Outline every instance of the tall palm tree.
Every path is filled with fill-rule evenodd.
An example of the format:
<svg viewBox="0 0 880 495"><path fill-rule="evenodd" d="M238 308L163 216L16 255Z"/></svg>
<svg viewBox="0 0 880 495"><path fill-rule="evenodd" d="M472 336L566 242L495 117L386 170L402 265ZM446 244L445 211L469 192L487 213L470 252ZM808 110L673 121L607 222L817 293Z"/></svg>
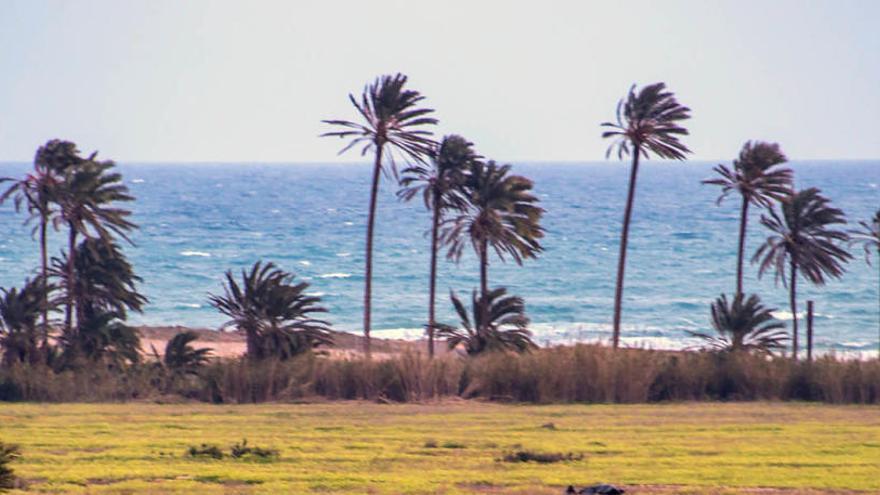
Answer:
<svg viewBox="0 0 880 495"><path fill-rule="evenodd" d="M366 240L364 310L365 356L370 357L372 260L373 238L377 197L381 173L396 175L395 153L400 154L406 160L421 162L431 153L434 143L431 139L432 132L424 126L436 125L437 119L428 116L434 110L418 106L424 98L418 91L404 89L408 77L399 73L393 76L389 75L381 76L364 88L360 101L350 94L349 99L362 118L362 122L342 120L326 120L322 122L343 129L338 131L327 132L322 135L352 140L340 151L340 154L355 146L362 145L361 156L373 151L374 159Z"/></svg>
<svg viewBox="0 0 880 495"><path fill-rule="evenodd" d="M26 223L36 220L37 224L34 228L34 235L38 232L41 258L41 279L43 283L48 285L48 275L49 265L47 245L48 228L51 223L57 231L60 218L56 207L59 187L62 186L63 176L66 170L82 162L75 144L71 142L52 139L38 149L35 157L33 170L22 179L2 178L0 182L12 182L10 186L0 197L0 205L12 196L17 211L24 209L30 214ZM47 285L43 288L42 325L48 333L49 291Z"/></svg>
<svg viewBox="0 0 880 495"><path fill-rule="evenodd" d="M840 278L844 272L844 264L853 257L837 243L849 240L847 232L833 228L846 222L843 212L830 206L830 200L824 197L818 188L809 188L786 196L779 203L779 207L770 209L767 215L762 215L761 223L772 232L754 254L751 262L760 262L759 278L768 270L774 270L777 283L781 280L789 289L791 314L793 318L792 333L792 357L797 360L798 352L797 277L799 273L808 281L816 285L824 285L827 278Z"/></svg>
<svg viewBox="0 0 880 495"><path fill-rule="evenodd" d="M234 327L246 334L247 354L250 359L262 359L272 357L284 359L309 351L318 346L332 343L328 322L314 318L313 313L323 313L328 310L320 306L320 297L307 295L308 282L293 283L294 275L279 269L272 263L261 264L258 260L249 271L242 270L240 285L235 279L232 271L226 271L223 296L210 295L210 304L232 319L223 326Z"/></svg>
<svg viewBox="0 0 880 495"><path fill-rule="evenodd" d="M472 294L472 320L464 305L454 292L450 292L450 297L461 324L461 329L443 324L438 324L438 337L446 338L449 349L453 349L462 344L468 355L476 355L486 351L497 351L510 350L518 352L525 352L537 347L531 339L531 333L527 328L529 323L522 298L515 296L507 296L506 288L496 288L480 296L475 290Z"/></svg>
<svg viewBox="0 0 880 495"><path fill-rule="evenodd" d="M128 188L123 184L121 174L111 171L116 165L111 161L97 161L94 153L89 159L65 171L64 186L59 194L60 216L68 227L68 245L67 280L72 281L76 278L75 267L76 243L79 235L89 238L97 238L106 243L112 242L115 234L130 242L127 233L138 227L127 218L132 214L129 210L117 207L115 203L131 201L135 198L128 194ZM73 310L76 300L76 283L68 283L66 287L67 291L67 302L65 316L65 331L70 332L73 327Z"/></svg>
<svg viewBox="0 0 880 495"><path fill-rule="evenodd" d="M776 167L788 161L777 143L755 142L748 141L743 147L738 159L734 160L732 169L722 164L712 169L718 174L719 178L704 180L703 183L722 187L722 191L717 200L718 205L733 191L737 191L741 197L740 217L736 283L736 294L743 294L743 265L749 206L769 208L791 190L793 173L791 169Z"/></svg>
<svg viewBox="0 0 880 495"><path fill-rule="evenodd" d="M864 221L859 222L860 229L851 231L851 234L853 243L860 244L864 249L866 261L870 266L871 262L871 252L873 251L877 256L878 262L880 262L880 209L879 208L870 222ZM878 297L880 297L880 291L878 291ZM878 263L878 267L880 267L880 263ZM880 353L877 357L880 358Z"/></svg>
<svg viewBox="0 0 880 495"><path fill-rule="evenodd" d="M679 140L679 136L687 135L688 131L678 123L690 118L690 109L680 104L671 91L667 91L665 83L659 82L644 87L637 93L635 84L631 87L628 96L618 102L616 114L616 122L606 122L601 125L610 129L602 133L602 138L612 138L616 141L608 148L606 158L616 149L619 160L631 154L632 160L627 198L623 222L618 263L613 322L613 348L619 347L622 300L626 257L630 224L640 157L650 159L650 152L663 159L685 160L685 155L691 151Z"/></svg>
<svg viewBox="0 0 880 495"><path fill-rule="evenodd" d="M488 298L488 278L489 254L491 248L503 262L508 255L520 266L525 259L536 257L544 248L539 244L545 230L539 225L544 210L538 206L539 199L532 194L533 182L522 176L509 174L511 165L497 165L493 160L486 163L476 160L471 163L468 175L463 184L463 193L467 203L466 208L448 221L443 237L451 245L447 257L458 260L467 244L471 245L480 262L480 298Z"/></svg>
<svg viewBox="0 0 880 495"><path fill-rule="evenodd" d="M711 305L711 324L717 335L689 331L691 335L705 340L711 349L722 352L757 352L769 355L776 351L784 348L784 342L789 339L784 331L785 325L774 319L772 313L776 309L764 307L757 295L751 295L747 298L742 294L736 294L732 301L728 301L727 296L723 294Z"/></svg>
<svg viewBox="0 0 880 495"><path fill-rule="evenodd" d="M432 213L431 236L431 250L429 274L429 302L427 332L429 356L434 357L435 308L437 257L440 242L439 235L441 223L446 212L454 210L463 210L467 204L466 199L461 193L466 174L472 163L479 159L472 148L472 143L457 135L445 136L432 156L429 164L417 163L403 170L400 183L402 187L398 192L398 196L406 202L421 194L426 208Z"/></svg>

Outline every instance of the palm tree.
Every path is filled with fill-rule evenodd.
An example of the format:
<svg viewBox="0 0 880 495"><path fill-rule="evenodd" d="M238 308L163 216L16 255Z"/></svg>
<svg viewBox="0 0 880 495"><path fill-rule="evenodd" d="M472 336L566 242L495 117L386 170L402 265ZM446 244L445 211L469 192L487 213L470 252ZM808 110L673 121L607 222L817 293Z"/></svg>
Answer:
<svg viewBox="0 0 880 495"><path fill-rule="evenodd" d="M1 294L0 299L0 347L3 351L3 361L6 365L16 362L24 362L33 363L37 362L40 356L39 349L40 341L46 339L42 335L37 321L44 306L44 288L48 287L38 278L34 280L27 280L21 290L15 288L7 289L0 289Z"/></svg>
<svg viewBox="0 0 880 495"><path fill-rule="evenodd" d="M262 359L272 357L283 359L311 350L320 345L328 345L333 342L329 332L329 323L312 317L313 313L323 313L327 310L319 305L320 297L307 295L308 282L293 283L294 275L279 269L271 262L264 265L258 260L249 272L242 270L240 284L236 281L231 270L225 273L224 296L210 295L210 303L222 313L232 318L223 327L233 326L246 334L247 354L250 359Z"/></svg>
<svg viewBox="0 0 880 495"><path fill-rule="evenodd" d="M506 288L497 288L479 296L476 290L472 294L472 310L473 320L469 317L467 309L454 292L450 292L450 297L461 324L461 329L446 324L438 324L437 337L446 338L449 349L453 349L462 344L468 355L475 355L488 351L508 351L525 352L537 347L531 339L531 333L527 328L529 323L522 298L514 296L507 296Z"/></svg>
<svg viewBox="0 0 880 495"><path fill-rule="evenodd" d="M198 339L198 334L192 331L185 331L177 334L167 342L162 362L165 368L177 374L183 375L188 374L196 374L200 368L208 362L212 349L208 348L195 348L190 344Z"/></svg>
<svg viewBox="0 0 880 495"><path fill-rule="evenodd" d="M487 298L489 293L488 282L489 251L491 247L503 262L508 254L520 266L526 258L535 258L543 249L539 241L545 232L539 223L544 210L537 205L539 199L531 193L534 182L522 176L509 174L511 165L498 165L494 162L473 161L463 187L463 193L467 202L467 207L455 217L448 220L443 239L450 244L448 258L458 260L467 244L471 245L480 262L480 298Z"/></svg>
<svg viewBox="0 0 880 495"><path fill-rule="evenodd" d="M107 311L100 308L88 308L80 312L80 318L77 322L76 332L70 332L62 334L59 339L64 350L62 362L64 367L76 367L83 363L79 360L83 358L91 362L103 362L110 367L121 368L127 363L135 364L140 362L141 353L140 338L137 330L125 324L123 320L123 315L114 311Z"/></svg>
<svg viewBox="0 0 880 495"><path fill-rule="evenodd" d="M125 256L117 243L112 241L106 242L97 237L83 240L77 247L74 256L74 279L69 278L70 271L67 265L70 258L64 252L60 258L53 258L52 275L61 281L60 286L66 289L71 282L75 285L70 292L76 295L74 303L78 317L86 310L99 310L116 312L124 320L127 316L127 310L141 312L148 299L139 292L137 285L143 280L134 273L134 269Z"/></svg>
<svg viewBox="0 0 880 495"><path fill-rule="evenodd" d="M432 155L430 164L417 163L402 171L401 188L397 194L403 201L409 201L421 193L426 208L432 212L430 270L429 281L428 340L429 356L433 357L434 352L435 303L436 285L437 255L439 247L439 231L445 213L452 210L463 210L467 205L466 200L460 192L468 170L473 162L479 159L472 148L472 143L457 135L451 135L445 137Z"/></svg>
<svg viewBox="0 0 880 495"><path fill-rule="evenodd" d="M851 231L851 234L853 243L860 244L864 249L866 261L870 266L871 262L870 257L872 251L876 253L878 261L880 261L880 210L879 208L869 223L866 221L860 221L859 224L861 228L858 230ZM877 266L880 267L880 262ZM877 295L880 296L880 291Z"/></svg>
<svg viewBox="0 0 880 495"><path fill-rule="evenodd" d="M132 201L134 198L128 194L128 188L122 182L122 176L118 173L110 171L116 166L112 161L96 161L94 153L89 159L65 171L64 186L59 194L60 214L62 219L68 226L68 245L67 280L75 280L75 261L77 236L82 235L87 238L97 238L106 243L112 242L114 234L130 242L127 233L138 227L127 219L132 212L115 206L117 202ZM76 300L76 283L66 285L67 293L67 301L65 319L65 331L70 332L73 327L73 310Z"/></svg>
<svg viewBox="0 0 880 495"><path fill-rule="evenodd" d="M428 116L434 110L418 107L423 98L417 91L404 89L407 77L401 74L381 76L364 88L360 101L350 94L349 99L363 119L362 123L343 120L326 120L322 122L343 129L326 133L321 136L333 136L351 140L340 152L340 154L355 146L362 145L361 155L374 152L374 160L366 240L364 308L365 355L370 356L372 254L376 204L381 172L396 174L395 151L406 158L420 163L431 153L435 143L431 139L432 131L425 130L424 126L435 125L437 120Z"/></svg>
<svg viewBox="0 0 880 495"><path fill-rule="evenodd" d="M785 163L787 159L777 143L753 142L749 141L743 146L738 159L734 160L732 169L720 164L713 169L721 177L706 180L702 183L721 186L723 190L717 200L718 205L733 191L737 191L741 197L741 204L738 247L736 293L743 294L743 265L748 217L749 204L770 209L774 201L778 201L791 190L793 171L788 168L780 168L776 166Z"/></svg>
<svg viewBox="0 0 880 495"><path fill-rule="evenodd" d="M673 93L667 90L664 83L660 82L643 87L638 93L634 84L626 97L618 102L615 122L606 122L601 125L612 129L604 132L601 137L616 139L608 149L606 157L616 149L619 160L632 153L632 160L627 199L623 222L618 263L613 322L613 346L615 350L619 345L624 276L629 230L640 158L650 159L650 152L664 159L685 160L685 155L691 151L679 140L679 136L688 134L687 129L681 126L679 122L690 118L690 109L678 103Z"/></svg>
<svg viewBox="0 0 880 495"><path fill-rule="evenodd" d="M723 294L711 305L711 323L717 335L695 332L688 332L693 336L704 339L711 349L721 352L757 352L770 355L775 351L784 348L784 342L789 339L784 331L785 325L773 318L774 308L765 308L757 295L751 295L747 298L741 293L735 295L732 301L728 301L727 296Z"/></svg>
<svg viewBox="0 0 880 495"><path fill-rule="evenodd" d="M788 287L790 294L790 309L793 317L792 334L792 357L797 360L798 350L797 279L799 272L808 281L816 285L824 285L827 277L840 278L844 272L843 264L852 258L850 254L836 243L847 241L849 237L845 231L834 229L835 225L846 224L843 212L830 206L830 201L822 195L819 189L809 188L786 196L779 203L779 208L771 208L767 215L762 215L761 223L770 230L771 234L755 253L751 262L760 262L759 278L768 270L773 269L777 283L781 280Z"/></svg>
<svg viewBox="0 0 880 495"><path fill-rule="evenodd" d="M12 182L11 186L0 196L0 204L13 197L16 211L26 209L29 214L26 224L37 219L38 225L34 227L34 235L38 232L41 258L41 280L48 285L48 274L49 266L47 246L48 228L50 222L57 231L59 220L58 211L54 206L57 202L58 190L63 180L63 175L68 168L78 165L82 160L74 143L55 139L48 142L39 148L35 156L33 172L26 175L24 179L2 178L0 182ZM48 334L49 291L48 286L44 286L43 293L42 323Z"/></svg>

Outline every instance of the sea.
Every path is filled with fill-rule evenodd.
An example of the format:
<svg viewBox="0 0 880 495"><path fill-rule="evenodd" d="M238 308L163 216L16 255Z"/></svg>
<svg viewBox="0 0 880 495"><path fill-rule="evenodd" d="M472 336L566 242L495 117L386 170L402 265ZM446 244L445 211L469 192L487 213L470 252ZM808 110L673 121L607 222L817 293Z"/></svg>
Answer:
<svg viewBox="0 0 880 495"><path fill-rule="evenodd" d="M259 260L270 261L310 284L309 292L320 297L334 329L360 333L363 304L364 243L371 168L368 164L121 163L118 167L136 200L129 205L139 227L125 251L143 281L141 288L150 301L142 313L129 316L132 324L220 328L227 320L208 303L209 294L222 294L224 272L238 272ZM702 185L701 180L712 177L714 162L647 163L640 168L630 239L623 311L622 342L627 345L656 348L685 348L700 344L688 332L710 331L709 304L721 294L734 292L739 200L734 196L717 206L718 187ZM490 286L504 286L524 299L536 341L541 344L606 341L610 339L618 245L627 188L628 162L514 163L513 172L533 179L544 213L544 252L520 266L511 260L490 259ZM396 183L384 176L378 200L374 255L373 333L378 337L419 338L427 318L430 218L420 199L404 204L395 197ZM800 282L800 307L815 301L815 345L820 352L876 355L880 329L878 299L880 264L867 265L862 250L855 250L844 277L817 288ZM854 223L868 219L880 206L880 161L792 161L797 188L818 187ZM11 203L0 206L0 287L17 286L36 272L39 261L37 242ZM457 323L448 296L453 291L466 299L479 284L477 259L469 252L457 263L441 258L438 282L438 320ZM786 289L768 273L759 281L756 265L746 265L745 292L758 293L782 321L791 321ZM767 235L758 209L751 208L747 242L748 259ZM0 163L0 176L22 176L30 165L23 163ZM65 238L63 231L51 233L51 253L58 256Z"/></svg>

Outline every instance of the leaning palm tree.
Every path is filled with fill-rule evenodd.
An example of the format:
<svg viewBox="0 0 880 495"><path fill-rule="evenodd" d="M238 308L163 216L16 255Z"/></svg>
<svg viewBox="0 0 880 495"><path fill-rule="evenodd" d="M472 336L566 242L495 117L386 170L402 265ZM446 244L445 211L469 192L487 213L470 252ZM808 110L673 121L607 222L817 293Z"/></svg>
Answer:
<svg viewBox="0 0 880 495"><path fill-rule="evenodd" d="M783 349L785 341L789 339L784 331L785 325L774 319L772 314L775 309L765 307L757 295L751 295L747 298L742 294L736 294L732 301L728 301L727 296L723 294L711 305L711 324L717 335L695 332L688 332L693 336L703 339L710 349L719 352L755 352L770 355L775 351Z"/></svg>
<svg viewBox="0 0 880 495"><path fill-rule="evenodd" d="M810 188L786 196L779 203L779 207L770 209L767 216L762 214L761 223L772 232L755 253L751 262L760 262L759 278L768 270L774 270L777 283L781 280L789 290L792 318L792 357L797 360L798 352L797 277L800 273L806 280L816 285L824 285L827 278L840 278L844 272L844 264L853 257L837 243L850 239L845 231L833 228L846 222L843 212L830 206L830 200L821 195L820 189Z"/></svg>
<svg viewBox="0 0 880 495"><path fill-rule="evenodd" d="M477 160L471 163L462 191L467 203L466 208L448 220L443 234L444 240L450 244L448 258L459 260L466 245L470 244L479 260L480 268L480 294L483 299L489 296L488 277L490 247L503 262L508 255L520 266L525 259L536 257L543 249L540 243L544 231L540 224L544 210L538 206L538 198L532 194L533 182L522 176L509 174L511 165L497 165L493 160L487 163Z"/></svg>
<svg viewBox="0 0 880 495"><path fill-rule="evenodd" d="M866 262L871 265L871 253L873 252L877 255L878 267L880 267L880 210L879 208L870 222L864 221L859 221L860 229L851 231L852 243L859 244L864 248Z"/></svg>
<svg viewBox="0 0 880 495"><path fill-rule="evenodd" d="M44 306L43 299L45 284L39 279L26 281L22 289L0 289L0 349L3 353L2 362L8 365L15 362L23 362L34 363L40 358L39 344L46 339L42 332L46 329L38 324L38 319Z"/></svg>
<svg viewBox="0 0 880 495"><path fill-rule="evenodd" d="M437 120L428 116L433 110L418 106L424 98L418 91L404 89L407 77L401 74L381 76L364 88L360 101L350 94L349 99L364 121L356 122L344 120L326 120L322 122L342 129L321 135L352 139L340 152L340 154L353 147L362 145L361 156L373 151L374 159L366 239L364 307L363 321L365 341L365 354L370 357L372 254L376 206L379 183L381 173L396 175L395 153L400 154L406 160L421 162L431 153L434 143L431 139L432 133L424 126L435 125Z"/></svg>
<svg viewBox="0 0 880 495"><path fill-rule="evenodd" d="M89 159L65 171L64 186L58 196L61 217L68 227L67 276L70 281L75 280L75 260L77 239L79 235L89 238L97 238L106 243L112 242L115 234L130 242L127 233L138 227L127 218L132 214L128 210L118 207L115 203L131 201L135 198L128 194L128 188L122 182L122 175L111 170L116 166L112 161L96 161L94 153ZM76 300L76 283L66 283L67 300L65 316L65 331L70 332L73 327L73 310Z"/></svg>
<svg viewBox="0 0 880 495"><path fill-rule="evenodd" d="M240 285L235 279L232 271L227 271L223 295L210 295L210 303L222 313L231 318L223 327L234 327L246 334L247 356L251 359L279 358L284 359L312 350L320 345L332 344L328 322L313 318L313 313L323 313L328 311L319 305L320 297L307 295L308 282L293 283L294 275L279 269L272 262L264 264L258 260L249 271L242 270Z"/></svg>
<svg viewBox="0 0 880 495"><path fill-rule="evenodd" d="M625 265L630 224L640 158L644 156L648 160L651 152L660 158L682 160L690 150L679 140L679 136L688 134L687 129L681 126L679 122L690 118L690 109L678 103L673 93L666 90L665 84L661 82L646 86L637 92L634 84L626 97L618 102L615 122L605 122L601 126L611 128L602 134L602 138L614 138L614 142L608 149L606 157L616 149L619 160L631 154L632 160L627 199L624 215L619 254L615 295L613 323L613 348L619 347L621 315Z"/></svg>
<svg viewBox="0 0 880 495"><path fill-rule="evenodd" d="M743 265L749 206L753 205L757 207L770 208L774 201L778 201L790 191L793 173L791 169L776 167L788 161L777 143L755 142L748 141L743 147L738 159L734 160L732 169L722 164L712 169L718 174L719 178L704 180L703 183L722 187L722 191L717 200L718 205L733 191L738 192L741 197L740 220L736 280L736 294L743 294Z"/></svg>
<svg viewBox="0 0 880 495"><path fill-rule="evenodd" d="M529 323L522 298L515 296L507 296L506 288L496 288L480 296L475 289L472 294L472 318L468 315L468 311L454 292L449 293L451 300L460 320L461 329L450 325L438 324L438 337L446 338L450 350L462 345L468 355L476 355L488 351L508 351L525 352L537 347L531 339L531 333L527 328Z"/></svg>
<svg viewBox="0 0 880 495"><path fill-rule="evenodd" d="M35 157L33 170L22 179L2 178L0 182L11 182L10 186L0 197L0 204L13 197L16 211L25 210L30 214L26 222L38 221L32 234L38 234L41 258L41 279L44 284L48 284L49 265L47 244L48 238L48 228L50 224L57 230L60 218L56 207L59 189L62 185L63 175L68 168L76 166L83 161L74 143L55 139L48 142L39 148ZM48 287L43 287L42 325L48 329L49 295Z"/></svg>
<svg viewBox="0 0 880 495"><path fill-rule="evenodd" d="M417 163L403 170L400 183L402 187L398 192L398 196L406 202L421 194L423 198L425 206L432 214L431 235L431 249L429 274L429 299L427 331L429 356L434 356L434 341L437 256L440 242L439 236L442 219L447 212L464 209L467 204L466 199L462 194L462 187L468 170L473 162L479 159L472 148L472 143L457 135L451 135L445 137L431 157L430 163Z"/></svg>

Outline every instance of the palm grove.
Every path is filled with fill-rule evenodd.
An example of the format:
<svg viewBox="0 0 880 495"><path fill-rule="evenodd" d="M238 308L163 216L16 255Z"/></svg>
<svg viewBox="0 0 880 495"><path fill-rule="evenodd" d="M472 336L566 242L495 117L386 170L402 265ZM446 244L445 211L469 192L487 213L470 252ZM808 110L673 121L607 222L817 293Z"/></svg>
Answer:
<svg viewBox="0 0 880 495"><path fill-rule="evenodd" d="M420 200L430 213L427 317L425 326L430 357L434 355L436 338L473 356L490 351L525 352L534 349L523 299L488 281L492 259L520 264L542 253L542 210L530 179L512 173L511 167L480 156L468 140L453 133L435 142L433 129L439 123L419 92L406 88L407 78L399 74L376 78L359 97L349 96L358 119L324 121L333 128L323 135L345 139L343 152L353 148L373 160L365 246L364 353L371 355L373 243L380 180L397 180L400 201ZM11 201L26 217L39 246L40 266L20 288L3 289L0 299L0 343L4 365L39 364L61 371L99 363L111 369L140 365L144 359L137 331L125 323L129 311L140 312L148 301L137 289L142 281L123 253L137 227L124 205L134 200L111 161L82 155L73 143L52 139L37 151L32 169L25 177L2 179L9 184L0 201ZM786 157L776 144L748 141L730 167L720 164L706 184L721 187L718 203L733 194L739 199L740 217L734 296L722 295L710 305L710 323L715 333L693 333L714 350L769 354L785 349L790 341L795 360L799 349L797 281L819 285L841 276L850 257L846 243L862 243L869 263L875 253L880 261L880 213L854 231L844 231L845 217L817 188L794 190L792 170L785 167ZM272 263L259 261L239 274L227 271L221 293L210 295L209 302L229 319L227 326L244 334L248 361L286 360L332 344L333 338L320 298L309 294L309 285ZM689 133L683 125L691 113L662 82L638 88L634 85L618 105L615 121L605 123L603 137L614 139L608 153L632 159L622 227L613 312L612 348L620 347L626 258L640 160L653 157L684 161L689 150L681 139ZM745 240L750 209L761 209L760 222L769 234L751 258L761 276L769 272L789 291L792 327L789 333L755 294L747 294L744 287ZM450 301L460 321L457 325L436 321L437 268L440 257L459 263L465 251L473 251L479 273L479 287L472 289L469 302L451 290ZM196 335L186 331L169 341L162 356L155 350L152 364L172 377L185 378L207 362L210 350L193 348ZM53 233L66 236L65 248L50 258L47 240Z"/></svg>

